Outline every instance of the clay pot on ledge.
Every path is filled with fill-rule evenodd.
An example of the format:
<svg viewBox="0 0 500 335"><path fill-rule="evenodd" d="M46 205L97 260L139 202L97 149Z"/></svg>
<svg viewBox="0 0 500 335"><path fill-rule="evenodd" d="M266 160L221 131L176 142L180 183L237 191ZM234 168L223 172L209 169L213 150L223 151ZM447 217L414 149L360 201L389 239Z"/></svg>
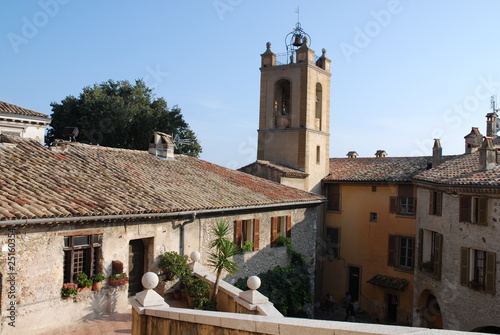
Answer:
<svg viewBox="0 0 500 335"><path fill-rule="evenodd" d="M97 281L99 282L93 282L92 286L92 290L95 291L100 291L102 289L103 285L101 281Z"/></svg>
<svg viewBox="0 0 500 335"><path fill-rule="evenodd" d="M123 278L115 279L109 278L108 281L109 285L112 286L118 286L126 284L129 282L129 278L127 277Z"/></svg>

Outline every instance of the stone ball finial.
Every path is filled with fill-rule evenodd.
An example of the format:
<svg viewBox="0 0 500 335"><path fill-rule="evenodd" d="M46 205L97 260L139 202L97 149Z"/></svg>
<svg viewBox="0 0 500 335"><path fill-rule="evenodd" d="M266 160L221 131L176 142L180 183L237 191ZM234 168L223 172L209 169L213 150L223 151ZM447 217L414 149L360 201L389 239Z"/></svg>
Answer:
<svg viewBox="0 0 500 335"><path fill-rule="evenodd" d="M201 256L200 252L196 251L193 251L190 255L191 260L194 262L199 262L200 258L201 260Z"/></svg>
<svg viewBox="0 0 500 335"><path fill-rule="evenodd" d="M159 281L158 275L156 273L150 272L146 272L142 277L142 281L141 279L142 284L145 289L153 289L158 285Z"/></svg>
<svg viewBox="0 0 500 335"><path fill-rule="evenodd" d="M266 44L266 48L269 49L271 48L271 42L267 42Z"/></svg>
<svg viewBox="0 0 500 335"><path fill-rule="evenodd" d="M257 290L261 285L261 281L259 277L254 275L255 276L250 276L247 280L247 285L249 289L253 290Z"/></svg>
<svg viewBox="0 0 500 335"><path fill-rule="evenodd" d="M327 50L324 48L323 47L322 52L323 56L327 56L326 55Z"/></svg>

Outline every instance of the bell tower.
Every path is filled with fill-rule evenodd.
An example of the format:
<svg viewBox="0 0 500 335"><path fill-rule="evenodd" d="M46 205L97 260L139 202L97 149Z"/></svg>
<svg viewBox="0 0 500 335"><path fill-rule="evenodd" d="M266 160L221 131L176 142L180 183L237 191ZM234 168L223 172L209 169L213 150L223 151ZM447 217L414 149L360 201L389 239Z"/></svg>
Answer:
<svg viewBox="0 0 500 335"><path fill-rule="evenodd" d="M317 193L321 193L321 181L329 172L329 139L330 109L330 68L331 62L326 56L326 50L322 49L322 55L318 58L309 46L310 38L297 22L295 29L287 35L286 55L276 55L271 50L271 45L268 41L266 50L261 56L261 67L260 110L258 137L258 150L257 157L258 161L267 161L278 166L296 170L302 173L301 180L290 180L281 183Z"/></svg>

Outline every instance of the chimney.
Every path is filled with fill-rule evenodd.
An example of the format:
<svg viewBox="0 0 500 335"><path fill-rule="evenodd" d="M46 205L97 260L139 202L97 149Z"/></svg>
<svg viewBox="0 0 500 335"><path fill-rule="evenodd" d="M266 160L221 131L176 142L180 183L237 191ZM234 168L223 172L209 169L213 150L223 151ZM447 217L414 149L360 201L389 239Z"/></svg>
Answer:
<svg viewBox="0 0 500 335"><path fill-rule="evenodd" d="M174 154L175 145L173 141L171 136L161 132L155 132L149 144L149 148L148 152L160 158L169 159L175 159Z"/></svg>
<svg viewBox="0 0 500 335"><path fill-rule="evenodd" d="M347 157L350 158L357 158L359 156L357 152L355 151L350 151L347 153Z"/></svg>
<svg viewBox="0 0 500 335"><path fill-rule="evenodd" d="M479 150L479 160L480 170L485 171L490 170L496 167L497 161L497 149L493 147L493 142L491 137L484 137L484 140Z"/></svg>
<svg viewBox="0 0 500 335"><path fill-rule="evenodd" d="M434 143L432 157L432 167L435 167L439 165L442 161L442 148L440 143L440 139L434 139Z"/></svg>
<svg viewBox="0 0 500 335"><path fill-rule="evenodd" d="M376 154L375 152L375 157L379 158L386 157L387 155L387 153L383 150L377 150Z"/></svg>
<svg viewBox="0 0 500 335"><path fill-rule="evenodd" d="M487 127L486 136L489 137L495 137L497 136L498 128L498 122L497 124L498 117L496 113L489 113L486 115L487 121Z"/></svg>
<svg viewBox="0 0 500 335"><path fill-rule="evenodd" d="M469 154L473 153L477 151L481 145L482 141L482 135L479 131L477 127L472 127L472 129L470 133L464 137L465 139L465 154Z"/></svg>

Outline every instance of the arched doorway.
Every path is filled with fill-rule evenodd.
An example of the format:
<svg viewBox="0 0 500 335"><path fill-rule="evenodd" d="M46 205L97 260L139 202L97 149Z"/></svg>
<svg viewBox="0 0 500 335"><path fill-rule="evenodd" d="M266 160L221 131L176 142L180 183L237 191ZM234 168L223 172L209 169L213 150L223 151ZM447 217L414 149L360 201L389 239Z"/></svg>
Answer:
<svg viewBox="0 0 500 335"><path fill-rule="evenodd" d="M471 330L473 332L485 333L496 334L500 334L500 327L496 326L484 326L486 327L481 327Z"/></svg>
<svg viewBox="0 0 500 335"><path fill-rule="evenodd" d="M424 290L420 296L418 303L418 308L420 312L420 317L421 319L420 326L423 327L438 329L443 329L443 320L439 303L437 299L433 293L429 290Z"/></svg>

